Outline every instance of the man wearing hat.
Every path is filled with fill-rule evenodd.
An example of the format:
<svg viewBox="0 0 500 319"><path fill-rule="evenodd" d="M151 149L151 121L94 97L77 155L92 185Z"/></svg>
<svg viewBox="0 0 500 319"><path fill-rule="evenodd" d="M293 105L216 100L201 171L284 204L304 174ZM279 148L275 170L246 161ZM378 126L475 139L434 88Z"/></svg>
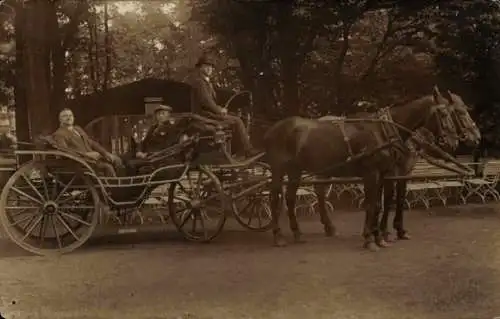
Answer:
<svg viewBox="0 0 500 319"><path fill-rule="evenodd" d="M196 69L193 75L192 84L192 94L191 98L192 104L192 112L204 116L217 120L223 125L226 124L231 126L234 135L240 142L242 148L241 152L248 156L254 155L255 151L252 146L244 124L242 120L239 117L228 114L227 109L220 106L216 103L216 95L214 87L211 81L211 77L215 66L214 62L206 56L201 56L195 66Z"/></svg>
<svg viewBox="0 0 500 319"><path fill-rule="evenodd" d="M171 116L172 107L165 105L158 105L154 111L154 116L155 122L148 130L142 142L138 143L136 153L136 158L146 158L149 153L159 151L164 149L171 145L175 144L178 140L177 132L174 132L177 123Z"/></svg>

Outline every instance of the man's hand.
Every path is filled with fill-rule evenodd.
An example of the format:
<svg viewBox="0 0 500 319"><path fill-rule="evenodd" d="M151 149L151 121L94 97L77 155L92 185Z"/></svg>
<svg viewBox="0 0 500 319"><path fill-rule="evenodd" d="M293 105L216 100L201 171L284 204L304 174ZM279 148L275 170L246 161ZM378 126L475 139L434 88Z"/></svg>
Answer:
<svg viewBox="0 0 500 319"><path fill-rule="evenodd" d="M221 113L223 115L227 115L228 113L228 112L227 108L222 108Z"/></svg>
<svg viewBox="0 0 500 319"><path fill-rule="evenodd" d="M17 143L17 139L16 136L15 136L9 132L7 134L6 132L6 137L10 139L13 143Z"/></svg>
<svg viewBox="0 0 500 319"><path fill-rule="evenodd" d="M107 159L107 160L116 165L122 165L122 163L121 158L114 154L110 153L108 153L106 157Z"/></svg>
<svg viewBox="0 0 500 319"><path fill-rule="evenodd" d="M147 154L143 152L137 152L136 155L137 158L143 159L147 157Z"/></svg>
<svg viewBox="0 0 500 319"><path fill-rule="evenodd" d="M92 151L93 152L86 152L85 155L96 161L100 159L101 157L100 153Z"/></svg>

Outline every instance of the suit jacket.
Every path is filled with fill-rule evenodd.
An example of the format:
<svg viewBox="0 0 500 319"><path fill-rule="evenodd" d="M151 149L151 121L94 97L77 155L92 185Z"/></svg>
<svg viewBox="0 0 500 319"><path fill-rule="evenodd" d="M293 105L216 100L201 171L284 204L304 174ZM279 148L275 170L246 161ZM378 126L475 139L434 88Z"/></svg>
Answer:
<svg viewBox="0 0 500 319"><path fill-rule="evenodd" d="M74 150L83 153L90 152L94 151L99 153L104 156L108 155L108 151L98 143L90 138L86 132L82 128L78 126L74 126L74 130L77 132L72 131L65 127L61 127L53 133L53 138L56 143L62 147Z"/></svg>
<svg viewBox="0 0 500 319"><path fill-rule="evenodd" d="M0 134L0 150L7 150L12 149L15 144L15 141L11 138L9 137L5 134Z"/></svg>
<svg viewBox="0 0 500 319"><path fill-rule="evenodd" d="M154 123L148 130L142 142L137 144L137 151L147 153L151 152L155 152L163 150L173 145L179 141L181 135L184 131L188 123L184 120L172 119L166 123L162 124Z"/></svg>
<svg viewBox="0 0 500 319"><path fill-rule="evenodd" d="M216 93L214 88L211 82L206 79L199 71L193 73L191 81L191 112L198 114L203 114L207 112L214 114L221 114L222 109L216 102Z"/></svg>

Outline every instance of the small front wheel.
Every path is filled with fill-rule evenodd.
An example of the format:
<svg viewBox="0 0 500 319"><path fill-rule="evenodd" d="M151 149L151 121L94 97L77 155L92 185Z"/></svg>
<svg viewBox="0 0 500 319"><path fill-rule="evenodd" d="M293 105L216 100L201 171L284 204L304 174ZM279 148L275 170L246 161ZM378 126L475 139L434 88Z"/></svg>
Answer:
<svg viewBox="0 0 500 319"><path fill-rule="evenodd" d="M244 191L249 188L254 186L261 185L249 194L233 200L232 203L232 211L235 218L240 225L249 230L261 232L269 230L272 225L272 216L269 201L269 195L267 179L271 177L271 173L268 165L260 162L256 162L235 173L235 179L242 179L242 184L226 190L232 194Z"/></svg>
<svg viewBox="0 0 500 319"><path fill-rule="evenodd" d="M170 218L175 226L184 236L187 240L198 242L209 242L218 236L224 227L226 220L226 196L223 191L219 180L211 171L201 165L199 168L188 171L184 179L170 185L168 195L168 206Z"/></svg>

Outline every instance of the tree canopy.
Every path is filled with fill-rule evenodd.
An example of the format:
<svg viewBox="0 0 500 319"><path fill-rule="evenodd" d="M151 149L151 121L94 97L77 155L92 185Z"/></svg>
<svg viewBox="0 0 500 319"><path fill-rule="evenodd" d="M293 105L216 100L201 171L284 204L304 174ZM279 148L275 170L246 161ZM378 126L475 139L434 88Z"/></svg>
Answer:
<svg viewBox="0 0 500 319"><path fill-rule="evenodd" d="M310 116L347 113L353 110L352 103L360 99L374 101L380 106L386 106L429 93L434 84L461 94L472 108L485 136L494 141L498 135L496 119L500 112L500 97L495 85L499 82L500 52L500 8L498 2L489 0L461 1L457 0L443 1L352 0L330 1L295 0L291 1L221 0L101 1L83 0L27 1L5 0L0 8L0 104L16 106L17 125L38 132L52 128L54 115L69 99L145 78L154 77L181 81L185 80L199 55L205 51L217 59L217 82L222 87L251 90L254 98L254 113L263 118L274 118L292 114ZM48 117L32 116L35 112Z"/></svg>

